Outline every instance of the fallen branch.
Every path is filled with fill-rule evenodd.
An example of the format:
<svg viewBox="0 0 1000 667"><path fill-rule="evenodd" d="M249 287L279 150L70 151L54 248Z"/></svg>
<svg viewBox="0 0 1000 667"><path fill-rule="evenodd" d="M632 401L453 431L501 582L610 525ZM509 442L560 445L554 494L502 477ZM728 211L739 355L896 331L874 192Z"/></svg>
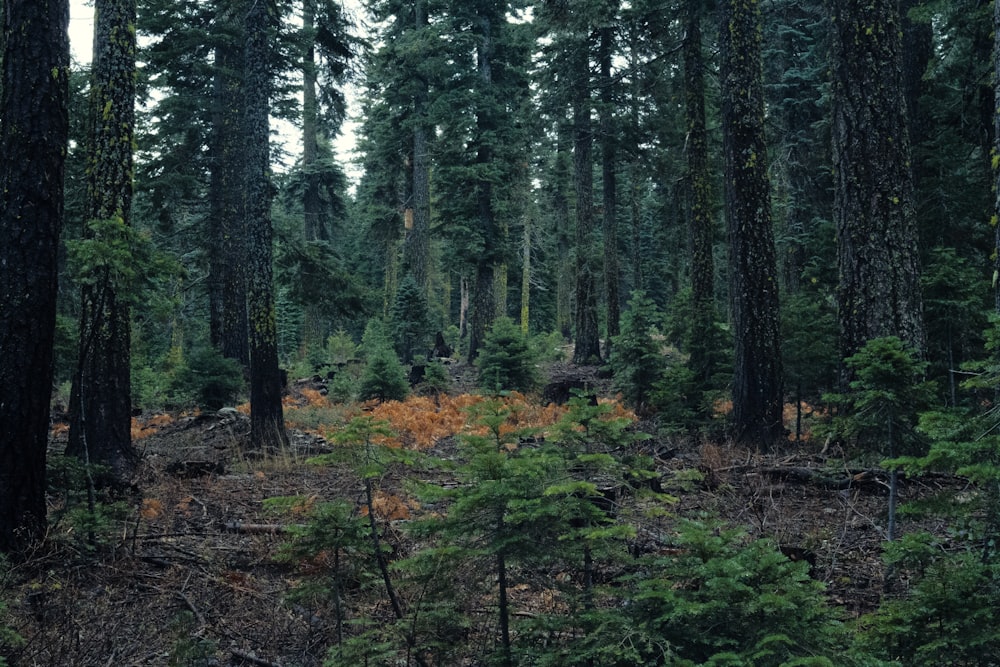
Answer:
<svg viewBox="0 0 1000 667"><path fill-rule="evenodd" d="M233 657L239 660L263 667L282 667L279 663L272 662L258 657L250 653L234 648L230 650Z"/></svg>
<svg viewBox="0 0 1000 667"><path fill-rule="evenodd" d="M225 524L225 531L248 534L278 534L287 533L297 529L302 529L307 527L301 524L269 524L247 523L239 521L230 521Z"/></svg>

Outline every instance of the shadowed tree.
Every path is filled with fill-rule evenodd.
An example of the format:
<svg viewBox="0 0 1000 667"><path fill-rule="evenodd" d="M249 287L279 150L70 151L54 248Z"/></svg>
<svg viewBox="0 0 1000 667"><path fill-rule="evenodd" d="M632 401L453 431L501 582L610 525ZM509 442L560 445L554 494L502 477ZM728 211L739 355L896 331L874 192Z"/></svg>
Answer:
<svg viewBox="0 0 1000 667"><path fill-rule="evenodd" d="M133 191L133 148L135 120L135 27L136 0L96 0L90 99L90 127L88 154L87 218L84 235L89 275L83 277L78 367L73 383L70 405L70 430L67 452L85 462L106 465L113 478L105 481L119 485L129 482L139 457L131 442L131 402L129 277L132 272L129 242Z"/></svg>
<svg viewBox="0 0 1000 667"><path fill-rule="evenodd" d="M272 450L287 447L281 399L282 383L277 354L277 329L272 270L272 229L270 211L272 193L269 152L269 108L271 81L269 64L273 55L269 46L277 16L276 9L272 0L254 0L248 3L245 21L243 140L245 153L244 191L248 256L247 285L250 358L251 447Z"/></svg>
<svg viewBox="0 0 1000 667"><path fill-rule="evenodd" d="M725 164L725 198L730 247L730 296L735 344L735 364L733 386L733 415L735 438L765 449L782 437L783 374L781 365L778 286L771 214L771 205L764 128L764 93L762 80L760 0L726 0L722 7L720 28L722 75L722 120Z"/></svg>
<svg viewBox="0 0 1000 667"><path fill-rule="evenodd" d="M834 207L837 231L839 282L838 301L842 357L853 356L869 339L897 335L921 354L925 346L913 201L913 190L902 71L902 30L897 1L831 0L832 28Z"/></svg>
<svg viewBox="0 0 1000 667"><path fill-rule="evenodd" d="M0 553L12 553L43 533L46 521L45 466L53 372L53 350L57 289L57 252L63 208L63 181L68 133L69 16L67 0L4 0L2 8L2 79L0 95L0 237L0 387Z"/></svg>

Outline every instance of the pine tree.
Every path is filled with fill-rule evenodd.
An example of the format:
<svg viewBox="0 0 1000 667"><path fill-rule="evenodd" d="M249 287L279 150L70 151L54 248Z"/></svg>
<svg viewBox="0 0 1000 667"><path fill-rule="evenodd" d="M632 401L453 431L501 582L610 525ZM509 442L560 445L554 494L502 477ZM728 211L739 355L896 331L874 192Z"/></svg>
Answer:
<svg viewBox="0 0 1000 667"><path fill-rule="evenodd" d="M906 103L903 95L901 25L896 2L865 3L854 0L833 0L833 126L835 189L835 215L837 227L839 280L838 298L842 354L846 357L858 352L868 339L897 335L918 350L924 350L925 339L922 310L909 143L906 122Z"/></svg>
<svg viewBox="0 0 1000 667"><path fill-rule="evenodd" d="M249 3L245 21L244 86L241 134L246 149L246 160L243 178L248 246L247 295L250 348L251 447L268 450L284 449L288 443L281 400L282 385L277 353L277 329L272 271L272 230L270 213L271 195L269 137L269 108L271 85L269 66L274 56L270 46L277 9L271 0L256 0Z"/></svg>
<svg viewBox="0 0 1000 667"><path fill-rule="evenodd" d="M57 287L57 251L64 204L63 179L69 125L67 109L69 64L68 7L66 0L41 0L30 2L4 0L2 10L0 77L0 214L0 354L4 362L0 366L0 553L12 553L43 534L46 522L45 467L53 370L53 339L55 327Z"/></svg>
<svg viewBox="0 0 1000 667"><path fill-rule="evenodd" d="M722 117L726 171L726 208L730 247L730 295L736 355L733 389L733 422L737 439L766 449L782 437L784 430L782 421L783 381L781 365L778 292L764 126L764 105L761 58L760 7L759 1L725 0L721 14L722 56Z"/></svg>
<svg viewBox="0 0 1000 667"><path fill-rule="evenodd" d="M133 191L133 141L135 122L135 0L97 0L91 88L87 220L84 233L96 256L90 275L83 279L78 370L74 378L70 407L70 431L67 452L86 462L109 467L117 484L128 484L139 457L131 443L130 300L128 275L132 273L130 239Z"/></svg>

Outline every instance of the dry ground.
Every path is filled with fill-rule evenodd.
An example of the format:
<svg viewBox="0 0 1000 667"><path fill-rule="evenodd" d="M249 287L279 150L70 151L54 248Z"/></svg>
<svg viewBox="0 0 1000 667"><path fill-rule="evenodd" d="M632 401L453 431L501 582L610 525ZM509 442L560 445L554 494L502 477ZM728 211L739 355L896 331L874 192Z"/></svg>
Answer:
<svg viewBox="0 0 1000 667"><path fill-rule="evenodd" d="M123 498L123 519L101 534L95 551L79 527L60 515L60 498L52 498L54 523L50 537L26 563L9 569L0 583L0 594L7 603L6 621L26 640L24 645L7 653L11 665L35 666L224 665L320 665L334 635L328 608L289 601L288 593L305 574L301 569L274 559L286 536L267 527L283 520L265 511L264 499L294 495L326 499L361 500L362 488L356 475L338 468L305 465L306 457L332 448L322 437L294 429L290 451L253 460L242 453L249 421L242 414L230 412L224 416L146 416L137 426L148 426L137 441L144 454L137 494ZM773 537L791 556L813 560L813 576L826 583L831 600L852 616L874 608L883 594L881 551L886 503L884 479L862 478L849 488L836 488L836 482L853 475L837 452L820 452L820 445L806 442L766 456L724 443L692 443L689 438L660 438L643 444L655 456L664 486L679 497L674 516L719 515L757 535ZM903 500L934 491L933 486L955 481L909 481L902 486ZM387 521L387 538L405 551L402 535ZM517 602L527 608L536 603L530 590L521 589ZM386 478L384 488L397 491L402 480ZM434 445L444 453L451 444L446 437ZM654 530L670 530L668 518Z"/></svg>

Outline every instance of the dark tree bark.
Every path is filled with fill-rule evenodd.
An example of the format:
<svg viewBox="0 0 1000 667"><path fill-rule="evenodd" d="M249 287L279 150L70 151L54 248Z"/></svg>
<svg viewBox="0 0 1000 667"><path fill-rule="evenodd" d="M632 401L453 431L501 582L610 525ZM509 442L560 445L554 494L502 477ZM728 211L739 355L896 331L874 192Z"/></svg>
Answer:
<svg viewBox="0 0 1000 667"><path fill-rule="evenodd" d="M556 290L556 327L566 341L572 339L573 323L572 301L573 297L573 265L571 259L571 227L568 191L571 179L570 154L568 146L571 140L567 122L560 122L555 130L557 135L551 186L554 230L558 255L557 263Z"/></svg>
<svg viewBox="0 0 1000 667"><path fill-rule="evenodd" d="M575 45L573 74L574 82L572 106L574 183L576 192L576 228L575 341L573 364L599 364L601 360L598 319L598 289L599 273L596 243L593 198L593 132L589 48L585 38Z"/></svg>
<svg viewBox="0 0 1000 667"><path fill-rule="evenodd" d="M252 0L248 5L245 25L243 142L246 158L245 163L244 188L247 242L248 246L247 307L249 326L250 360L251 447L255 449L277 450L288 446L281 400L282 383L277 354L277 330L272 271L272 231L270 211L272 193L269 152L269 107L271 50L269 44L276 13L272 0Z"/></svg>
<svg viewBox="0 0 1000 667"><path fill-rule="evenodd" d="M993 54L994 76L994 98L995 102L994 123L994 156L1000 155L1000 2L994 2L994 49ZM994 292L994 309L1000 315L1000 161L994 165L994 203L992 224L994 229L994 242L995 248L993 284Z"/></svg>
<svg viewBox="0 0 1000 667"><path fill-rule="evenodd" d="M224 8L220 13L219 24L231 34L221 36L215 51L215 72L209 194L212 225L209 281L212 343L225 357L236 360L246 369L250 367L246 283L247 249L243 209L242 137L240 131L242 99L242 50L234 44L239 28L230 8Z"/></svg>
<svg viewBox="0 0 1000 667"><path fill-rule="evenodd" d="M304 235L305 241L330 240L330 230L323 220L321 214L322 202L320 192L319 174L315 171L318 155L318 116L316 54L312 36L316 29L316 0L303 0L303 31L309 41L303 61L303 99L302 134L303 140L302 167L306 181L303 198Z"/></svg>
<svg viewBox="0 0 1000 667"><path fill-rule="evenodd" d="M479 82L481 89L479 107L476 114L476 132L478 144L475 163L481 174L476 183L476 202L479 231L485 246L476 259L472 298L468 358L471 362L476 358L496 315L496 296L494 292L496 270L503 258L500 235L494 210L492 177L487 172L494 160L494 148L492 144L497 125L497 120L491 103L493 80L494 31L501 19L488 10L484 10L476 18L476 28L479 38L477 48L477 62Z"/></svg>
<svg viewBox="0 0 1000 667"><path fill-rule="evenodd" d="M760 0L724 0L721 13L722 119L725 165L725 198L730 247L730 291L733 329L735 336L735 364L733 386L733 419L735 439L767 449L783 436L782 409L783 393L779 327L779 302L764 128L764 99L762 78Z"/></svg>
<svg viewBox="0 0 1000 667"><path fill-rule="evenodd" d="M0 553L14 553L45 532L45 467L53 373L53 349L57 288L57 251L64 203L63 184L68 131L69 11L66 0L3 0L2 87L0 94L0 221L0 367Z"/></svg>
<svg viewBox="0 0 1000 667"><path fill-rule="evenodd" d="M412 228L407 230L404 245L404 269L413 275L426 298L428 294L430 278L430 176L429 136L434 132L427 121L429 92L428 82L419 71L414 82L411 175L411 190ZM414 27L417 32L426 31L428 27L428 18L425 0L414 0Z"/></svg>
<svg viewBox="0 0 1000 667"><path fill-rule="evenodd" d="M704 68L701 26L704 0L686 0L686 32L683 44L683 52L687 130L686 145L688 195L689 203L688 221L691 258L692 309L693 315L689 365L699 382L708 383L711 373L709 358L714 322L714 260L713 255L714 227L711 180L708 156L708 136L706 126Z"/></svg>
<svg viewBox="0 0 1000 667"><path fill-rule="evenodd" d="M832 0L833 143L835 183L834 203L838 245L839 290L838 295L841 352L844 357L854 354L871 338L896 335L921 352L925 341L923 323L905 98L903 93L901 27L896 1Z"/></svg>
<svg viewBox="0 0 1000 667"><path fill-rule="evenodd" d="M108 466L111 479L103 480L121 487L130 481L139 457L131 443L130 311L123 267L110 258L101 263L82 290L78 370L73 383L70 405L70 429L67 453L87 462ZM90 241L119 250L128 247L133 193L133 142L135 122L135 0L96 0L90 99L90 128L88 158L87 220L84 237Z"/></svg>
<svg viewBox="0 0 1000 667"><path fill-rule="evenodd" d="M604 271L607 338L605 348L606 356L611 356L612 338L620 334L620 297L619 288L620 276L618 243L617 196L617 144L620 138L616 135L614 85L612 74L612 61L614 53L614 27L607 25L601 27L599 53L601 92L600 122L601 130L602 189L603 219L602 223L604 247Z"/></svg>

